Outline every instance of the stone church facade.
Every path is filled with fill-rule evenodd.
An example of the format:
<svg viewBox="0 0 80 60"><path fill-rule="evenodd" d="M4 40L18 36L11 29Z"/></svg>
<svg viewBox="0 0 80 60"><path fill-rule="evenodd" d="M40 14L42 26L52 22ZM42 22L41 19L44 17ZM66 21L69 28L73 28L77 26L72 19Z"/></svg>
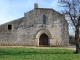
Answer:
<svg viewBox="0 0 80 60"><path fill-rule="evenodd" d="M18 46L18 45L22 46L26 45L24 46L45 46L43 45L52 46L68 46L69 44L69 37L68 28L68 24L66 20L65 21L65 16L59 13L52 9L48 8L38 8L38 4L35 4L34 7L34 9L26 13L24 13L24 17L22 17L18 19L14 20L4 24L0 25L0 45L2 46L7 45L11 46L11 45L15 46L14 45Z"/></svg>

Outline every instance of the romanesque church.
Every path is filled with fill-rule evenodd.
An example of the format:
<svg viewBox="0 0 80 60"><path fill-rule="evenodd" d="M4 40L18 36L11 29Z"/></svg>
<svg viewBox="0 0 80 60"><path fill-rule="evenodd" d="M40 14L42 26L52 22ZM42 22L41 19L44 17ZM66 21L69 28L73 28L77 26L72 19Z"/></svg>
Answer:
<svg viewBox="0 0 80 60"><path fill-rule="evenodd" d="M68 28L68 24L66 20L65 21L65 16L50 8L40 8L39 9L38 4L34 4L34 9L31 10L25 13L24 12L24 16L18 19L8 22L4 24L0 25L0 46L6 46L4 45L9 46L15 46L13 45L18 46L68 46L69 44L69 37Z"/></svg>

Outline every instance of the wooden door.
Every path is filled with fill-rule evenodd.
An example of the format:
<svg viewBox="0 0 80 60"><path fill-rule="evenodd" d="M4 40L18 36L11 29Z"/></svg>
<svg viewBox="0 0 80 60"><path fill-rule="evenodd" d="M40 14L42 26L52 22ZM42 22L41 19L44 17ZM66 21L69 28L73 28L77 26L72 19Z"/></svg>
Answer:
<svg viewBox="0 0 80 60"><path fill-rule="evenodd" d="M48 45L48 36L46 34L42 34L39 39L39 45Z"/></svg>

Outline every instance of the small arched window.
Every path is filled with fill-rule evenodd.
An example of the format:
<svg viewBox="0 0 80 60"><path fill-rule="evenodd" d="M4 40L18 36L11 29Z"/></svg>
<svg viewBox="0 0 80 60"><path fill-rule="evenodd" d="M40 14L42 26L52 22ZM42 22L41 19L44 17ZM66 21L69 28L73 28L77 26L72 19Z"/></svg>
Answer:
<svg viewBox="0 0 80 60"><path fill-rule="evenodd" d="M47 16L43 15L43 24L46 24L46 17Z"/></svg>

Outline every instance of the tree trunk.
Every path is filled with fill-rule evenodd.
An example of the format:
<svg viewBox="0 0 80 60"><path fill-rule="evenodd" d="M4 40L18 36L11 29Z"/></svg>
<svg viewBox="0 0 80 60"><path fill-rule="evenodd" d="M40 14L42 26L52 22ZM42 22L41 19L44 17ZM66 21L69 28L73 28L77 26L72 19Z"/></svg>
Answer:
<svg viewBox="0 0 80 60"><path fill-rule="evenodd" d="M79 23L76 28L75 34L76 46L76 53L79 54L80 52L80 43L79 32Z"/></svg>
<svg viewBox="0 0 80 60"><path fill-rule="evenodd" d="M76 44L76 53L79 54L80 54L80 45L78 44Z"/></svg>

